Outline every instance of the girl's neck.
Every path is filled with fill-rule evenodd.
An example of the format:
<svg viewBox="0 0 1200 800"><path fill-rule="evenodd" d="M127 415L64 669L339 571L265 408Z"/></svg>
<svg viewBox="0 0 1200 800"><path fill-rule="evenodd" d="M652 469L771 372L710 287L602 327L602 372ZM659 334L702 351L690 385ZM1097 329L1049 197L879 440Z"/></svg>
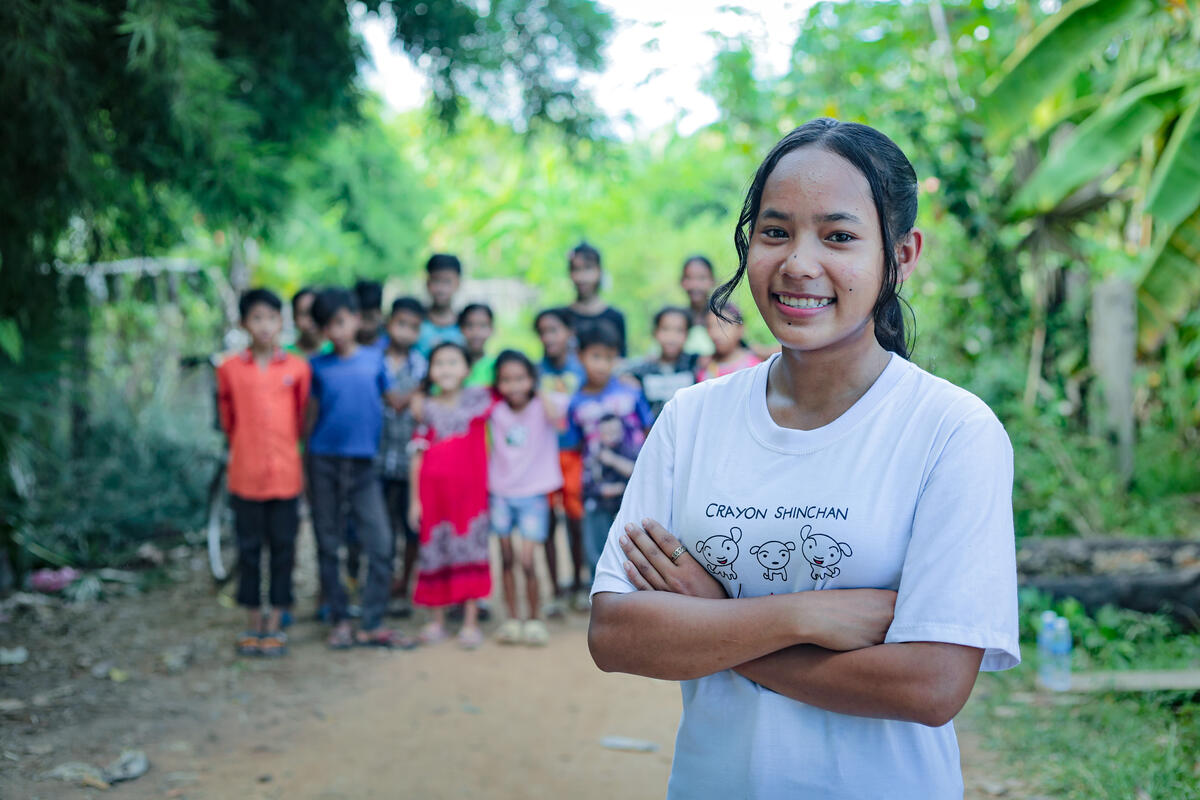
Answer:
<svg viewBox="0 0 1200 800"><path fill-rule="evenodd" d="M505 398L506 404L515 412L520 412L527 408L532 403L533 397L521 398L516 404L511 399Z"/></svg>
<svg viewBox="0 0 1200 800"><path fill-rule="evenodd" d="M724 353L714 352L714 360L719 364L724 364L738 359L744 356L746 349L739 345Z"/></svg>
<svg viewBox="0 0 1200 800"><path fill-rule="evenodd" d="M411 351L411 346L403 346L399 345L394 341L390 341L386 351L387 355L397 359L403 359L408 357Z"/></svg>
<svg viewBox="0 0 1200 800"><path fill-rule="evenodd" d="M557 369L561 369L566 365L568 356L566 350L564 352L556 356L552 356L548 354L545 355L545 358L548 363Z"/></svg>
<svg viewBox="0 0 1200 800"><path fill-rule="evenodd" d="M828 424L839 417L864 395L887 366L892 355L876 342L872 328L868 326L865 335L816 351L803 351L784 348L768 377L768 407L774 420L782 426L807 430Z"/></svg>
<svg viewBox="0 0 1200 800"><path fill-rule="evenodd" d="M660 354L659 363L665 366L673 367L679 360L682 353L678 353L673 356L669 356L665 354Z"/></svg>
<svg viewBox="0 0 1200 800"><path fill-rule="evenodd" d="M708 302L707 298L704 302L698 305L693 304L690 308L694 320L703 320L708 312Z"/></svg>
<svg viewBox="0 0 1200 800"><path fill-rule="evenodd" d="M460 385L451 389L443 387L439 387L440 391L437 395L434 395L432 399L446 405L452 405L457 402L464 388Z"/></svg>

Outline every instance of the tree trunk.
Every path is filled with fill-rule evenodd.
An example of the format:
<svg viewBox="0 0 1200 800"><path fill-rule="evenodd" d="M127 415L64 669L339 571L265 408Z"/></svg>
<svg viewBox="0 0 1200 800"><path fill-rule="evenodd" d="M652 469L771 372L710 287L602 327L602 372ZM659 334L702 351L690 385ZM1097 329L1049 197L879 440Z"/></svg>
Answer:
<svg viewBox="0 0 1200 800"><path fill-rule="evenodd" d="M1135 365L1137 328L1135 287L1125 278L1111 277L1098 284L1093 292L1090 334L1090 354L1091 366L1099 381L1105 413L1102 420L1093 420L1099 432L1115 442L1117 470L1124 486L1128 487L1134 472L1135 419L1133 382Z"/></svg>

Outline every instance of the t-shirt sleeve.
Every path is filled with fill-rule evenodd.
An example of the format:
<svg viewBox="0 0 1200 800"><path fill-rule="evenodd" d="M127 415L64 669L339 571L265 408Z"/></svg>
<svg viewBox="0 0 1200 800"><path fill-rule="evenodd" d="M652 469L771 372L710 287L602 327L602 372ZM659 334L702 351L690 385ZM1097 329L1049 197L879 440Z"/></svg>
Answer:
<svg viewBox="0 0 1200 800"><path fill-rule="evenodd" d="M886 643L922 641L944 642L985 649L981 671L1005 670L1019 664L1017 589L1012 505L1013 451L1005 430L989 409L979 407L958 422L929 471L917 503L909 546L904 560L893 622L886 637Z"/></svg>
<svg viewBox="0 0 1200 800"><path fill-rule="evenodd" d="M673 495L674 441L676 421L676 405L673 399L667 403L658 423L654 425L637 458L632 475L629 479L620 508L616 516L597 566L591 593L606 592L629 593L636 589L625 574L624 565L626 558L617 541L626 524L649 518L656 520L668 530L673 530Z"/></svg>
<svg viewBox="0 0 1200 800"><path fill-rule="evenodd" d="M220 365L216 371L217 383L217 393L219 420L222 428L228 437L232 437L235 423L231 381L228 374L228 361Z"/></svg>
<svg viewBox="0 0 1200 800"><path fill-rule="evenodd" d="M390 391L394 384L393 380L387 367L387 361L381 354L378 360L378 369L376 375L376 380L379 387L379 391L381 395Z"/></svg>
<svg viewBox="0 0 1200 800"><path fill-rule="evenodd" d="M642 430L649 430L655 421L655 417L645 397L644 392L638 390L637 394L635 407Z"/></svg>

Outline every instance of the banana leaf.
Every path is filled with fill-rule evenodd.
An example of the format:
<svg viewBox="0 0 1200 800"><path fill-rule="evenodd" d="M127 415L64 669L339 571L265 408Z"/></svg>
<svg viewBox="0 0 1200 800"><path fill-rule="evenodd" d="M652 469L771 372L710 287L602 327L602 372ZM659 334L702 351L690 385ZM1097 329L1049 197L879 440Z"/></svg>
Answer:
<svg viewBox="0 0 1200 800"><path fill-rule="evenodd" d="M994 78L985 83L980 109L991 135L1007 140L1032 117L1033 110L1043 99L1069 83L1078 73L1080 67L1100 53L1114 37L1129 30L1150 17L1156 6L1152 0L1071 0L1056 14L1046 20L1018 45Z"/></svg>
<svg viewBox="0 0 1200 800"><path fill-rule="evenodd" d="M1068 142L1052 151L1014 195L1007 209L1010 216L1020 218L1050 211L1079 187L1116 167L1140 146L1142 139L1162 126L1168 115L1175 113L1182 88L1190 78L1178 77L1172 79L1147 81L1132 88L1112 103L1103 105L1080 125Z"/></svg>
<svg viewBox="0 0 1200 800"><path fill-rule="evenodd" d="M1173 229L1200 206L1200 99L1196 99L1184 112L1176 124L1171 137L1158 161L1147 192L1146 211L1154 217L1157 224L1167 230Z"/></svg>
<svg viewBox="0 0 1200 800"><path fill-rule="evenodd" d="M1151 352L1161 344L1166 329L1175 324L1200 301L1200 210L1197 210L1168 236L1164 238L1147 259L1144 273L1138 287L1139 321L1139 345L1143 352Z"/></svg>

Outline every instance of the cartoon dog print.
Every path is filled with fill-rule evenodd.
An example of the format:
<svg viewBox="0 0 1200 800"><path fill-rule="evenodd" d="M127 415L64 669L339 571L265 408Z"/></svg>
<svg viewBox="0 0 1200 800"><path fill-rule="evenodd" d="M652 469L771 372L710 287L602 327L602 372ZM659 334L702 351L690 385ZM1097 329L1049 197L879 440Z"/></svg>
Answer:
<svg viewBox="0 0 1200 800"><path fill-rule="evenodd" d="M801 531L803 535L802 544L802 554L809 563L811 568L811 576L813 580L819 580L826 577L833 578L840 574L840 569L835 565L845 557L853 556L852 548L846 543L838 542L828 535L811 533L811 525L805 525Z"/></svg>
<svg viewBox="0 0 1200 800"><path fill-rule="evenodd" d="M794 542L769 541L750 547L750 554L756 556L760 565L764 568L764 578L769 581L773 581L777 576L786 583L787 579L787 568L796 546Z"/></svg>
<svg viewBox="0 0 1200 800"><path fill-rule="evenodd" d="M738 543L743 535L739 527L731 527L729 534L718 534L701 541L697 549L707 563L706 567L715 576L732 581L737 579L737 575L733 568L733 564L740 554Z"/></svg>

